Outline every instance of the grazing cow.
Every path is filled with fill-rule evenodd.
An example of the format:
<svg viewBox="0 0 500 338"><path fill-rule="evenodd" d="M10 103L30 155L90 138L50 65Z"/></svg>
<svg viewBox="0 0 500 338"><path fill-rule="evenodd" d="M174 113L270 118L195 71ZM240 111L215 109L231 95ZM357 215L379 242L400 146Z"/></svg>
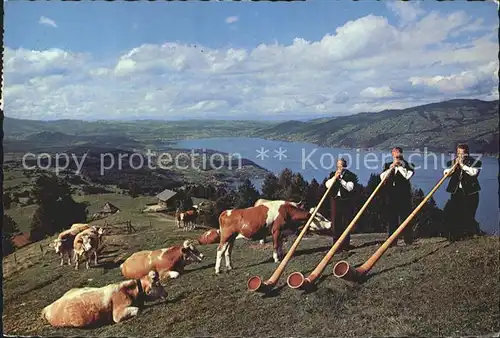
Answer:
<svg viewBox="0 0 500 338"><path fill-rule="evenodd" d="M94 257L94 262L96 266L98 263L97 251L99 247L100 240L99 236L99 232L92 228L79 232L76 236L73 243L74 256L75 266L75 270L78 270L79 266L79 262L81 257L85 257L86 263L86 269L89 269L89 264L90 258L93 253Z"/></svg>
<svg viewBox="0 0 500 338"><path fill-rule="evenodd" d="M44 308L41 313L41 317L46 320L54 327L86 327L93 326L97 324L118 323L136 316L145 301L154 301L159 299L163 300L167 298L167 293L160 284L158 273L151 270L148 274L140 279L123 281L123 282L111 284L103 287L93 287L75 288L68 291L61 297L57 300Z"/></svg>
<svg viewBox="0 0 500 338"><path fill-rule="evenodd" d="M319 234L331 235L331 230L330 221L318 212L317 212L308 231L313 232ZM201 234L197 241L201 245L215 244L220 242L220 229L210 229ZM282 234L291 234L299 232L302 228L301 226L295 230L291 232L288 230L284 230ZM236 235L236 239L246 238L240 234ZM309 210L312 215L314 207ZM261 239L259 244L263 244L263 240ZM263 235L265 239L265 234L263 234Z"/></svg>
<svg viewBox="0 0 500 338"><path fill-rule="evenodd" d="M183 212L180 213L179 218L179 222L181 222L182 220L183 225L183 229L186 231L195 229L195 223L197 219L198 213L199 212L195 209L196 210L190 210Z"/></svg>
<svg viewBox="0 0 500 338"><path fill-rule="evenodd" d="M122 274L125 278L139 278L147 274L149 270L154 270L158 272L162 281L168 277L173 278L178 278L183 271L185 266L193 262L201 262L205 256L197 250L192 240L185 240L183 245L174 246L167 248L159 249L151 251L151 250L140 251L133 254L120 266Z"/></svg>
<svg viewBox="0 0 500 338"><path fill-rule="evenodd" d="M287 229L297 230L298 226L297 222L306 221L311 217L311 211L306 211L283 201L280 203L273 203L269 205L262 205L241 209L225 210L219 217L220 241L217 250L217 254L215 268L215 273L219 275L222 255L225 255L226 266L227 270L231 270L231 255L235 239L241 237L252 240L260 239L266 234L271 232L273 240L273 258L276 263L280 261L283 256L282 249L283 231ZM331 222L316 218L315 222L311 222L310 227L316 231L331 228Z"/></svg>
<svg viewBox="0 0 500 338"><path fill-rule="evenodd" d="M275 204L281 205L281 203L287 203L292 205L298 208L303 209L304 207L302 200L298 202L295 202L283 200L274 200L262 199L258 199L254 204L254 206L264 205L268 205L269 206ZM262 239L258 240L260 244L264 244L266 241L266 236L264 235Z"/></svg>

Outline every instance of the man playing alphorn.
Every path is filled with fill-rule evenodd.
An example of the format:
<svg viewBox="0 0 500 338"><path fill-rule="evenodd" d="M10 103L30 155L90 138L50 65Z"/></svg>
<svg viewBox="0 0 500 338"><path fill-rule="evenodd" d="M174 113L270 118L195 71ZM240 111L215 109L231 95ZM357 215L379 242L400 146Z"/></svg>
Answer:
<svg viewBox="0 0 500 338"><path fill-rule="evenodd" d="M473 158L469 154L469 147L465 144L458 144L456 151L457 158L453 161L447 163L448 169L444 169L444 174L449 173L453 165L457 162L459 164L451 175L446 191L450 193L449 207L445 216L445 221L449 239L450 241L454 241L464 236L478 234L480 233L479 226L475 219L475 217L479 202L479 192L481 189L478 179L482 162ZM462 226L457 229L461 224Z"/></svg>
<svg viewBox="0 0 500 338"><path fill-rule="evenodd" d="M345 159L342 158L337 161L337 168L334 174L325 184L328 189L333 183L334 185L330 191L331 213L330 219L333 226L333 243L335 243L340 237L353 217L353 211L352 192L354 188L354 183L356 179L356 175L350 171L346 169L347 163ZM345 239L339 249L342 250L348 250L351 248L350 241L350 233ZM335 183L332 182L336 179Z"/></svg>
<svg viewBox="0 0 500 338"><path fill-rule="evenodd" d="M388 236L390 237L403 221L408 217L412 210L412 193L410 180L414 173L414 165L407 162L403 157L403 150L399 147L395 147L391 150L393 161L384 164L384 170L380 175L381 180L389 173L390 169L395 168L390 174L385 183L384 189L387 196L388 208L387 212L388 220ZM410 223L403 231L403 237L405 244L409 245L413 243L413 230ZM397 241L393 241L391 246L397 245Z"/></svg>

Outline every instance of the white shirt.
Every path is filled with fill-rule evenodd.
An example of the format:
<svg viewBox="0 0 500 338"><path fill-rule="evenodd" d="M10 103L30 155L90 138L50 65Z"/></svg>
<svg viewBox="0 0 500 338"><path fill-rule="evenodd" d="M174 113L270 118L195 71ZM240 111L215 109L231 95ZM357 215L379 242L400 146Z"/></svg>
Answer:
<svg viewBox="0 0 500 338"><path fill-rule="evenodd" d="M471 176L477 176L480 170L477 168L471 167L461 164L459 164L459 165L463 171L464 170L467 174ZM448 168L444 170L443 174L446 175L451 171L451 168ZM460 181L459 183L459 187L462 188L462 185Z"/></svg>
<svg viewBox="0 0 500 338"><path fill-rule="evenodd" d="M409 170L401 166L396 166L395 168L395 172L397 172L399 171L403 177L407 180L410 180L414 173L412 170ZM383 180L389 173L391 170L391 168L388 169L380 174L380 178ZM395 185L395 182L393 182L393 185Z"/></svg>
<svg viewBox="0 0 500 338"><path fill-rule="evenodd" d="M342 179L344 172L343 170L342 172L337 179L339 179L342 186L348 191L352 191L354 187L354 183L352 182L348 182ZM327 188L330 188L332 185L334 181L334 177L333 177L328 180L327 180L325 184ZM341 196L340 192L340 188L336 196Z"/></svg>

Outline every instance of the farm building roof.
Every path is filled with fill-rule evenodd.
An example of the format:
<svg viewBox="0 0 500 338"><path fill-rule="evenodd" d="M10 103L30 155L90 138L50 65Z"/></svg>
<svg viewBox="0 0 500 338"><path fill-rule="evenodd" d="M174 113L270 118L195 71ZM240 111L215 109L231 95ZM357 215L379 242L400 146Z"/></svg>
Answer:
<svg viewBox="0 0 500 338"><path fill-rule="evenodd" d="M166 201L168 200L177 194L177 192L167 189L166 189L160 193L156 195L157 198L162 201Z"/></svg>

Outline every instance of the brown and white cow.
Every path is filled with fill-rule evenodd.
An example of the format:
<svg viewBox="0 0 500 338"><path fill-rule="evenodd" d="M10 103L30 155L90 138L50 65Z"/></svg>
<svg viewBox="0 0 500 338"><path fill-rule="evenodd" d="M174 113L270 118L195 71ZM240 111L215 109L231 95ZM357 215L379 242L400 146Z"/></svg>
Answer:
<svg viewBox="0 0 500 338"><path fill-rule="evenodd" d="M195 225L198 215L198 210L196 209L191 209L193 210L188 210L180 213L178 217L179 226L180 225L182 221L182 224L184 231L192 230L195 229Z"/></svg>
<svg viewBox="0 0 500 338"><path fill-rule="evenodd" d="M289 201L285 200L274 200L262 199L262 198L257 200L254 204L254 206L265 205L271 205L276 204L287 203L292 205L298 208L303 209L304 207L302 200L298 202ZM266 241L266 236L263 237L263 238L259 240L259 244L264 244Z"/></svg>
<svg viewBox="0 0 500 338"><path fill-rule="evenodd" d="M139 278L147 274L149 270L154 270L158 272L162 281L168 278L178 278L186 265L195 262L199 262L204 259L204 255L198 251L192 240L185 240L182 245L175 246L154 250L146 250L137 252L131 255L120 267L122 274L125 278Z"/></svg>
<svg viewBox="0 0 500 338"><path fill-rule="evenodd" d="M91 256L94 255L94 262L96 266L98 263L97 251L98 251L101 239L99 238L102 234L102 228L92 227L77 234L73 242L73 246L75 266L75 270L78 270L79 266L80 259L84 257L86 261L86 269L89 269L89 264Z"/></svg>
<svg viewBox="0 0 500 338"><path fill-rule="evenodd" d="M318 212L317 212L312 222L312 226L307 231L319 234L331 235L331 226L327 225L331 222ZM220 242L220 229L210 229L201 234L197 241L201 245L206 245L218 243ZM293 234L301 230L301 226L297 229L292 231L288 230L284 230L283 233L285 235ZM245 238L245 237L238 233L236 239ZM312 215L314 207L309 210ZM261 238L260 243L263 244L263 240Z"/></svg>
<svg viewBox="0 0 500 338"><path fill-rule="evenodd" d="M234 244L235 238L244 238L252 240L262 239L267 233L271 233L273 240L273 258L276 263L282 259L283 255L282 249L283 231L287 229L294 231L298 229L298 222L303 221L307 221L311 215L311 211L306 211L282 200L280 203L265 204L248 208L227 210L221 213L219 217L220 241L217 250L217 254L215 268L215 273L219 275L222 255L225 255L226 266L227 270L232 270L231 259L231 255ZM315 221L311 222L310 227L316 231L319 231L331 228L331 222L323 220L316 215Z"/></svg>
<svg viewBox="0 0 500 338"><path fill-rule="evenodd" d="M91 228L89 224L79 223L74 223L70 228L70 229L74 229L80 232L81 231Z"/></svg>
<svg viewBox="0 0 500 338"><path fill-rule="evenodd" d="M42 318L48 321L51 326L58 327L86 327L98 324L111 323L117 323L136 316L145 301L154 301L159 299L163 300L167 298L167 293L160 283L158 272L151 271L140 279L124 281L97 288L93 287L75 288L68 291L61 297L57 300L44 308L41 313Z"/></svg>
<svg viewBox="0 0 500 338"><path fill-rule="evenodd" d="M60 265L62 266L64 263L64 256L67 255L68 259L68 265L71 265L71 260L73 256L73 243L75 238L79 231L76 229L67 229L59 234L57 238L53 242L48 245L55 249L55 253L60 255L61 259Z"/></svg>

